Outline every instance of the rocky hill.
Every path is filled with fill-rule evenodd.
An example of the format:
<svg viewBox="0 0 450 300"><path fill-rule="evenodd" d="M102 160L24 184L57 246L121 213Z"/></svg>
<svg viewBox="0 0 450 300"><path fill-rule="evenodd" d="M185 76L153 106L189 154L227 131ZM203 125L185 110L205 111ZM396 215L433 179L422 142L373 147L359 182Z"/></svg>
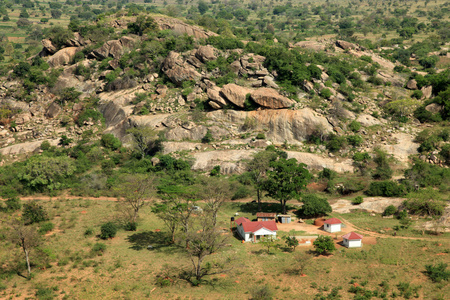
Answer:
<svg viewBox="0 0 450 300"><path fill-rule="evenodd" d="M181 153L195 160L194 169L208 171L217 164L221 166L222 173L242 172L240 161L250 157L252 153L272 144L285 148L289 155L307 163L310 168L319 169L326 167L341 172L353 172L351 156L354 152L371 151L379 145L405 166L420 145L413 141L422 125L412 117L413 109L434 96L432 86L422 86L420 99L391 108L412 120L407 123L400 123L388 112L390 104L409 98L418 85L405 74L394 71L396 64L358 45L339 40L308 41L289 44L287 48L311 57L319 50L325 57L326 65L307 63L303 64L320 75L299 82L299 89L293 92L286 89L280 74L273 66L274 61L267 62L267 57L242 48L243 44L227 49L204 43L204 40L218 35L169 17L155 16L154 21L166 36L123 33L137 19L127 17L111 20L109 24L117 38L95 44L77 31L60 46L50 39L42 40L43 49L38 56L54 70L60 70L57 79L52 86L36 85L32 92L23 90L23 81L12 73L8 78L3 78L0 93L0 104L14 113L0 131L0 152L6 161L31 152L40 151L40 145L45 139L55 146L63 135L75 143L87 132L99 137L99 133L112 133L126 143L130 142L127 131L130 127L148 126L164 133L164 153ZM313 136L323 140L331 134L342 136L358 136L359 142L333 152L323 144L310 142ZM161 56L162 51L151 58L150 53L165 43L168 31L172 31L170 36L193 46L185 51L172 50ZM337 63L351 64L350 74L344 74L345 85L336 82L336 71L331 67ZM100 118L86 117L86 111L98 110L104 119L104 127ZM212 135L213 142L206 144L200 142L208 132ZM422 158L440 164L435 154ZM362 126L352 131L349 126L355 121ZM67 92L74 94L77 100L65 99ZM440 109L431 103L426 110ZM26 92L33 98L23 96Z"/></svg>

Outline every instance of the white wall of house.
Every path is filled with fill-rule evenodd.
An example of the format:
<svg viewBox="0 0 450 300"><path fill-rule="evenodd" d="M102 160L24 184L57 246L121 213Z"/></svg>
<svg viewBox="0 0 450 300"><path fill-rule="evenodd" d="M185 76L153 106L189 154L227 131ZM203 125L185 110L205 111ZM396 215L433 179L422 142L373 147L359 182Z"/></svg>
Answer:
<svg viewBox="0 0 450 300"><path fill-rule="evenodd" d="M276 230L275 232L268 230L264 228L259 229L259 230L254 233L249 233L251 232L246 233L244 232L243 227L244 226L238 225L237 228L238 233L245 242L254 241L254 236L256 236L255 240L257 240L261 238L263 236L275 236L276 238Z"/></svg>
<svg viewBox="0 0 450 300"><path fill-rule="evenodd" d="M271 231L265 228L262 228L253 233L256 237L256 239L260 238L264 236L271 236L276 237L276 231Z"/></svg>
<svg viewBox="0 0 450 300"><path fill-rule="evenodd" d="M362 247L362 240L353 240L343 239L343 244L344 246L349 248Z"/></svg>
<svg viewBox="0 0 450 300"><path fill-rule="evenodd" d="M341 230L341 225L343 224L324 224L324 230L331 233L336 232L340 232Z"/></svg>

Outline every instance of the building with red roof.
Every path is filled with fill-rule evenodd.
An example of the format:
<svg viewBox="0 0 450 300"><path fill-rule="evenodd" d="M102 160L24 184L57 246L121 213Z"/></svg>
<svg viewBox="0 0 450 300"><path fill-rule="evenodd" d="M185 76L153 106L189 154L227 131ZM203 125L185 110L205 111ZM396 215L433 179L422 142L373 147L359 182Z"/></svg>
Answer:
<svg viewBox="0 0 450 300"><path fill-rule="evenodd" d="M273 220L275 221L277 217L277 214L275 213L271 213L259 212L255 215L257 216L257 221L269 221Z"/></svg>
<svg viewBox="0 0 450 300"><path fill-rule="evenodd" d="M331 218L324 221L324 230L331 233L338 232L340 232L341 231L342 221L336 218Z"/></svg>
<svg viewBox="0 0 450 300"><path fill-rule="evenodd" d="M263 237L271 236L272 237L276 237L277 231L278 229L275 221L251 221L246 218L242 217L235 221L237 225L237 231L244 241L251 241L255 242L260 240L262 236Z"/></svg>
<svg viewBox="0 0 450 300"><path fill-rule="evenodd" d="M360 234L354 232L350 232L341 237L343 238L343 245L348 248L362 247L362 242L363 236Z"/></svg>

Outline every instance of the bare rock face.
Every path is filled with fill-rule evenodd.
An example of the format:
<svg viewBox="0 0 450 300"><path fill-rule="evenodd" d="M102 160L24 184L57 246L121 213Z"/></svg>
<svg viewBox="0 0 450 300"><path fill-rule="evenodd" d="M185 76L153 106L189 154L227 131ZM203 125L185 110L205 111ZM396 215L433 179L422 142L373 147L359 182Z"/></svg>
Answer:
<svg viewBox="0 0 450 300"><path fill-rule="evenodd" d="M418 89L417 85L417 81L414 79L410 79L412 80L409 80L406 86L408 89L412 90L416 90Z"/></svg>
<svg viewBox="0 0 450 300"><path fill-rule="evenodd" d="M326 49L326 45L323 43L318 42L314 41L300 41L293 45L295 47L299 47L316 51L323 51Z"/></svg>
<svg viewBox="0 0 450 300"><path fill-rule="evenodd" d="M0 149L0 154L5 155L14 155L33 152L39 150L42 143L42 141L33 141L31 142L27 142L13 145ZM51 146L57 146L59 142L59 139L56 139L52 140L48 140Z"/></svg>
<svg viewBox="0 0 450 300"><path fill-rule="evenodd" d="M426 99L430 99L432 95L432 86L423 86L421 90L423 94L423 98Z"/></svg>
<svg viewBox="0 0 450 300"><path fill-rule="evenodd" d="M183 81L192 80L196 81L201 78L201 75L191 66L185 62L183 60L180 56L180 54L175 52L171 51L163 62L162 66L162 70L169 78L173 82L178 85L181 85Z"/></svg>
<svg viewBox="0 0 450 300"><path fill-rule="evenodd" d="M340 47L342 49L347 50L354 49L354 50L358 49L358 46L352 43L345 41L341 40L337 40L336 42L336 46Z"/></svg>
<svg viewBox="0 0 450 300"><path fill-rule="evenodd" d="M361 123L361 125L366 127L376 125L378 125L382 123L377 119L370 115L366 114L362 114L355 120L360 123Z"/></svg>
<svg viewBox="0 0 450 300"><path fill-rule="evenodd" d="M53 118L57 116L61 111L62 110L60 106L54 102L52 103L51 103L47 110L45 114L48 118Z"/></svg>
<svg viewBox="0 0 450 300"><path fill-rule="evenodd" d="M60 50L50 57L47 61L51 67L59 67L67 64L71 62L75 56L76 53L78 49L77 47L68 47Z"/></svg>
<svg viewBox="0 0 450 300"><path fill-rule="evenodd" d="M90 40L86 40L77 32L75 32L73 38L69 39L69 40L67 43L68 46L73 47L79 47L87 45L88 45L92 42Z"/></svg>
<svg viewBox="0 0 450 300"><path fill-rule="evenodd" d="M276 90L269 88L259 88L251 93L251 98L258 104L264 107L274 109L286 108L291 107L295 102L279 94Z"/></svg>
<svg viewBox="0 0 450 300"><path fill-rule="evenodd" d="M196 59L197 58L204 63L216 59L217 57L215 54L216 49L210 45L205 45L207 46L200 46L197 50L195 54Z"/></svg>
<svg viewBox="0 0 450 300"><path fill-rule="evenodd" d="M159 16L154 16L154 21L158 24L160 29L163 30L169 29L174 31L176 33L181 35L186 34L193 37L197 39L206 39L212 36L217 36L215 32L205 30L200 27L192 25L188 25L180 20L172 18Z"/></svg>
<svg viewBox="0 0 450 300"><path fill-rule="evenodd" d="M246 95L250 93L251 93L252 90L248 89L249 88L239 86L235 84L228 84L223 86L221 93L226 99L235 105L239 107L244 108L244 104L246 99Z"/></svg>
<svg viewBox="0 0 450 300"><path fill-rule="evenodd" d="M118 40L110 40L103 44L103 46L98 49L92 51L91 53L95 58L100 59L104 59L108 57L119 58L124 54L125 48L129 48L133 46L134 42L133 38L127 37L123 37Z"/></svg>
<svg viewBox="0 0 450 300"><path fill-rule="evenodd" d="M310 135L319 132L326 134L332 132L333 128L329 123L325 117L316 113L310 108L305 108L298 110L283 109L275 110L244 111L228 110L220 110L207 113L207 117L212 121L219 122L223 124L229 124L233 126L242 126L246 119L254 120L255 126L253 129L256 131L265 131L266 138L274 143L282 143L286 141L291 144L300 144Z"/></svg>

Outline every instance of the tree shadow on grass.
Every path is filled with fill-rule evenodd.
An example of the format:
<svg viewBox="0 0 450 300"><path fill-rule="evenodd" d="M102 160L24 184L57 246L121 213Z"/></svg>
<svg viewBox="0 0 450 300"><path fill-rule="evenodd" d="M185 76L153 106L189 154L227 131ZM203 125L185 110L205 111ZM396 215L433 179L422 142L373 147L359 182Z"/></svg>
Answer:
<svg viewBox="0 0 450 300"><path fill-rule="evenodd" d="M131 244L130 249L136 250L138 251L147 249L148 250L153 250L168 252L175 252L179 250L178 246L170 243L171 239L167 233L163 232L144 231L144 232L135 233L127 237L126 240Z"/></svg>

